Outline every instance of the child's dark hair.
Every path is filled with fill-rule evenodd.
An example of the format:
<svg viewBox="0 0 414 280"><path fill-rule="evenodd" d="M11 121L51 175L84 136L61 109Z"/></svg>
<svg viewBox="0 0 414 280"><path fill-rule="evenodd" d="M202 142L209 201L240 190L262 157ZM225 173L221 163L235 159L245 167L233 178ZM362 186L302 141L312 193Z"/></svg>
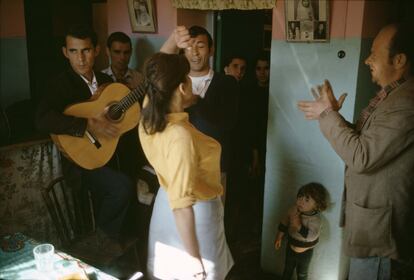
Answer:
<svg viewBox="0 0 414 280"><path fill-rule="evenodd" d="M308 196L312 198L315 201L316 205L318 211L322 211L326 210L327 206L328 195L327 191L324 186L318 183L312 182L305 185L304 185L298 190L297 197Z"/></svg>

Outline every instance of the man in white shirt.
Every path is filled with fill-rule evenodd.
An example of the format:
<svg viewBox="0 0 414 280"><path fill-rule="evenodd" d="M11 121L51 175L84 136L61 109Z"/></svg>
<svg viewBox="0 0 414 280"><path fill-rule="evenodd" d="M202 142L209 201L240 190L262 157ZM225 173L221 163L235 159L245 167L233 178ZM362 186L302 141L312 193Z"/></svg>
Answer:
<svg viewBox="0 0 414 280"><path fill-rule="evenodd" d="M192 81L192 86L193 94L199 96L198 100L196 104L187 109L191 123L199 130L205 134L217 140L222 146L221 162L222 182L224 189L226 189L226 176L230 168L232 153L231 137L237 121L239 89L236 80L232 77L214 71L210 66L210 58L214 53L214 47L212 38L208 31L204 28L199 26L193 26L188 29L183 26L178 26L164 44L161 48L160 52L171 53L176 53L182 48L190 66L190 71L189 76Z"/></svg>
<svg viewBox="0 0 414 280"><path fill-rule="evenodd" d="M102 71L104 73L110 76L113 81L125 84L128 88L132 90L138 87L143 80L143 75L138 71L128 67L132 52L132 43L129 36L122 32L112 32L107 39L106 53L110 59L110 66ZM124 134L120 141L119 156L118 160L122 170L134 181L136 180L137 172L146 162L146 160L139 143L137 129L133 128Z"/></svg>
<svg viewBox="0 0 414 280"><path fill-rule="evenodd" d="M129 63L132 52L132 45L131 40L125 33L121 32L114 32L108 37L107 42L106 52L109 57L111 62L110 66L102 71L104 73L110 76L114 81L122 83L126 85L131 89L135 88L142 82L143 78L142 74L136 70L128 68Z"/></svg>

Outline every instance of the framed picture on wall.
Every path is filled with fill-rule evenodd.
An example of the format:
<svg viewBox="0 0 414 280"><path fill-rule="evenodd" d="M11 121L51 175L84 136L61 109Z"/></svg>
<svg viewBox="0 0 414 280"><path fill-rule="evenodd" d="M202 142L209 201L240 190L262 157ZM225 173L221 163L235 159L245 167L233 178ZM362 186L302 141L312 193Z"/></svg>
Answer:
<svg viewBox="0 0 414 280"><path fill-rule="evenodd" d="M329 4L329 0L285 0L286 36L286 40L290 42L327 42L329 39L329 13L328 9Z"/></svg>
<svg viewBox="0 0 414 280"><path fill-rule="evenodd" d="M130 16L131 27L133 32L148 33L156 33L157 29L155 0L128 0L129 18Z"/></svg>

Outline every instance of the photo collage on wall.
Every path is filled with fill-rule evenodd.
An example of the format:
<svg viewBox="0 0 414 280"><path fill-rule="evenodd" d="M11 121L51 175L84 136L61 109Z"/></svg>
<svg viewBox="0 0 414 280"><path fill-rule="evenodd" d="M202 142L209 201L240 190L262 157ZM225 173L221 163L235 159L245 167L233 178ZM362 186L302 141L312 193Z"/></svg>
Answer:
<svg viewBox="0 0 414 280"><path fill-rule="evenodd" d="M286 16L286 40L292 42L325 42L329 40L329 33L328 0L285 0Z"/></svg>

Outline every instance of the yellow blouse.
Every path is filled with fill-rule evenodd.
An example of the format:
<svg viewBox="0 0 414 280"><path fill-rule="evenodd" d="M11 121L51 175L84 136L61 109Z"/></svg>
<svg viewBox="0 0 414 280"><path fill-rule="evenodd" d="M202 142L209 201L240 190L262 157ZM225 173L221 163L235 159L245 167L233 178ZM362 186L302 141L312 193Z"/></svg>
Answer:
<svg viewBox="0 0 414 280"><path fill-rule="evenodd" d="M218 196L223 193L223 188L220 182L220 158L221 148L219 143L211 137L205 135L192 126L189 121L187 113L183 112L181 113L172 113L167 115L167 119L168 123L164 131L149 135L144 131L142 123L139 126L139 134L142 147L145 154L149 162L155 170L160 184L167 191L170 206L172 209L183 208L193 205L197 200L207 200Z"/></svg>

